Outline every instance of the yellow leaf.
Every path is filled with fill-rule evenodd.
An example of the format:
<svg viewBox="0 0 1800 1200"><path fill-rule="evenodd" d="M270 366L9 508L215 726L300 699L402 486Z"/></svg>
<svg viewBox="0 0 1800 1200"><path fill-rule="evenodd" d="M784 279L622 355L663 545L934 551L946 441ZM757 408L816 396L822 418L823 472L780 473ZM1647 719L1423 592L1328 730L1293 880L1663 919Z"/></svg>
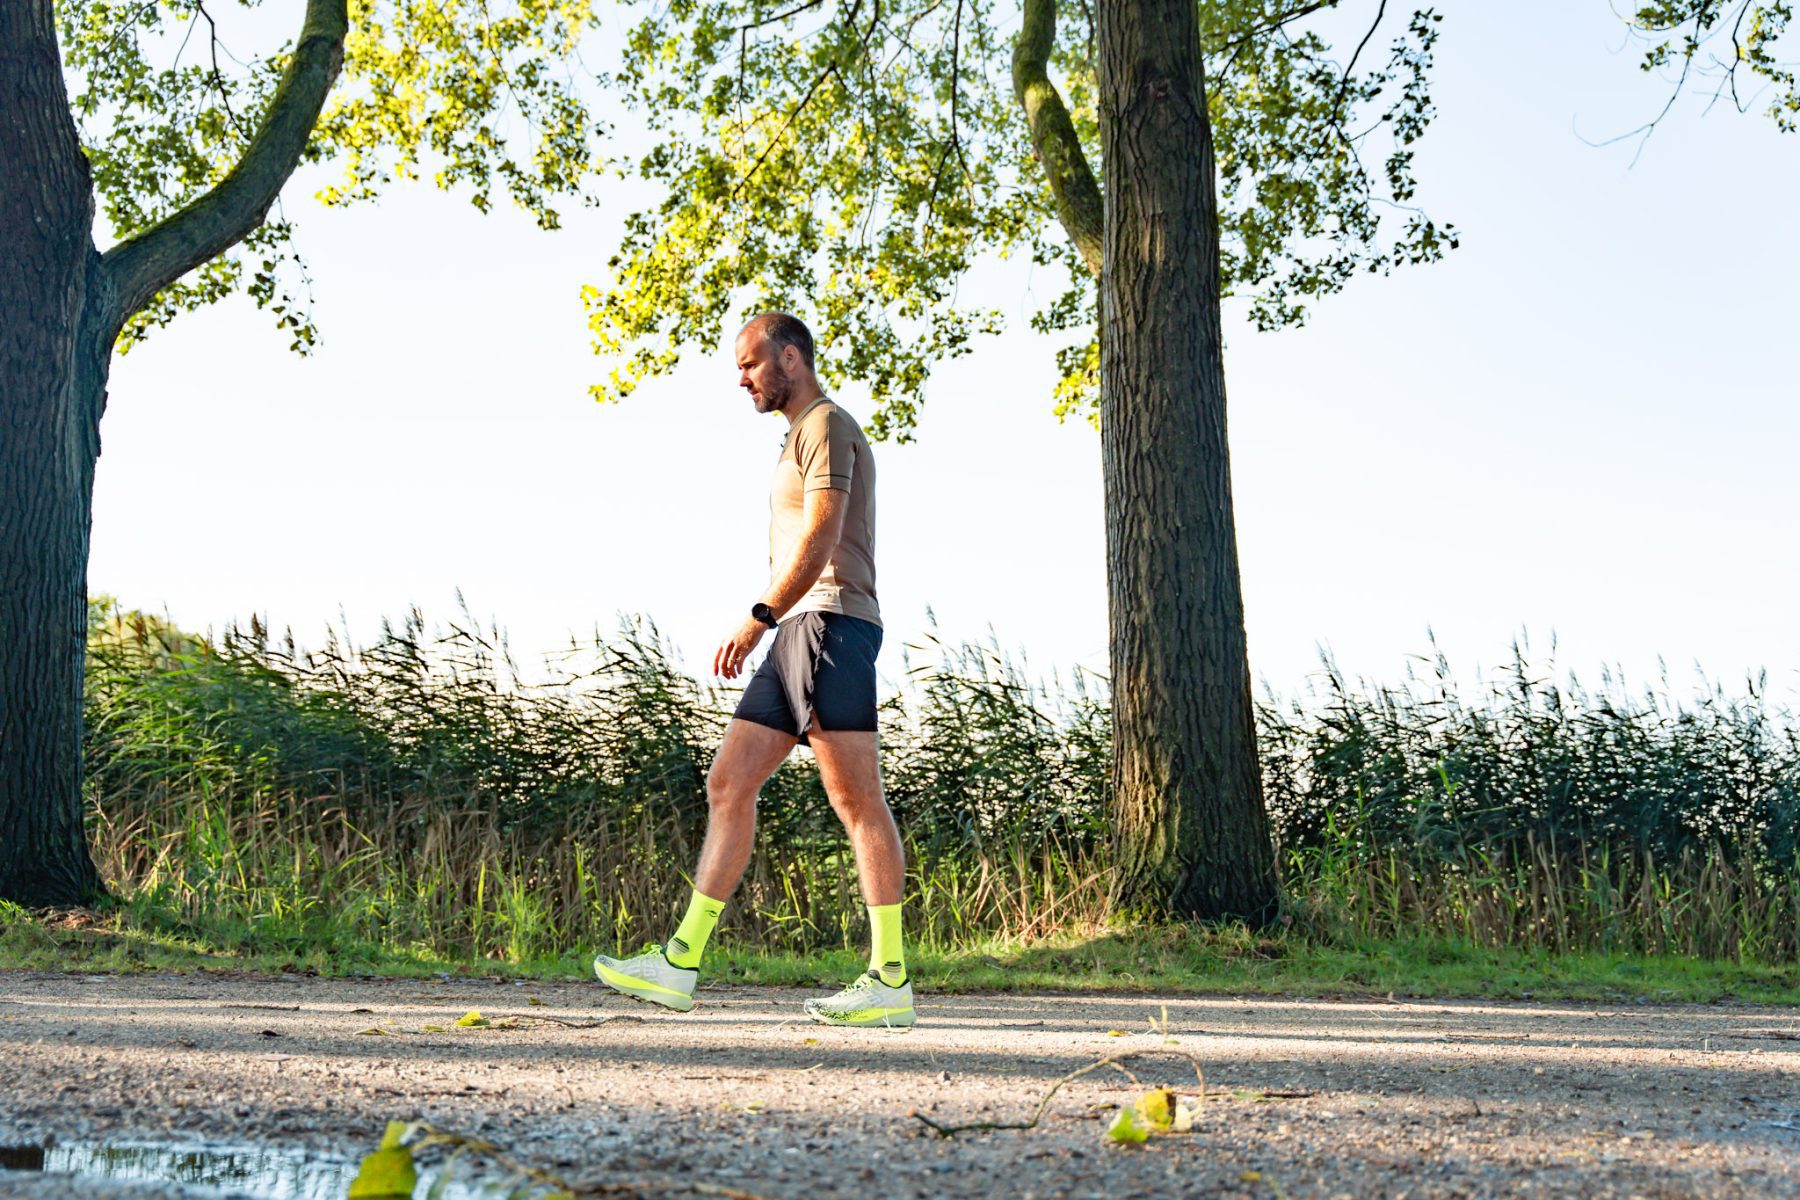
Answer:
<svg viewBox="0 0 1800 1200"><path fill-rule="evenodd" d="M1159 1088L1146 1093L1136 1104L1139 1114L1148 1125L1157 1129L1169 1129L1174 1121L1177 1101L1174 1092L1167 1088Z"/></svg>
<svg viewBox="0 0 1800 1200"><path fill-rule="evenodd" d="M411 1152L404 1148L379 1149L365 1157L348 1190L349 1200L386 1200L403 1197L410 1198L416 1186L417 1178Z"/></svg>
<svg viewBox="0 0 1800 1200"><path fill-rule="evenodd" d="M1251 1170L1245 1170L1240 1175L1240 1181L1247 1183L1255 1183L1262 1181L1262 1175L1259 1171Z"/></svg>
<svg viewBox="0 0 1800 1200"><path fill-rule="evenodd" d="M540 1006L544 1003L539 997L527 997L527 1003L531 1006Z"/></svg>
<svg viewBox="0 0 1800 1200"><path fill-rule="evenodd" d="M1140 1120L1135 1108L1131 1106L1120 1107L1120 1109L1106 1132L1106 1136L1113 1141L1123 1144L1135 1144L1145 1142L1149 1136L1148 1130Z"/></svg>
<svg viewBox="0 0 1800 1200"><path fill-rule="evenodd" d="M431 1025L429 1024L420 1026L421 1032L447 1032L446 1027L439 1025Z"/></svg>
<svg viewBox="0 0 1800 1200"><path fill-rule="evenodd" d="M371 1027L358 1032L357 1036L387 1036L389 1032L378 1027Z"/></svg>
<svg viewBox="0 0 1800 1200"><path fill-rule="evenodd" d="M1119 1037L1128 1036L1127 1031L1114 1029L1107 1031L1106 1036L1111 1037Z"/></svg>
<svg viewBox="0 0 1800 1200"><path fill-rule="evenodd" d="M486 1027L491 1023L476 1010L471 1010L455 1022L455 1026L467 1028Z"/></svg>

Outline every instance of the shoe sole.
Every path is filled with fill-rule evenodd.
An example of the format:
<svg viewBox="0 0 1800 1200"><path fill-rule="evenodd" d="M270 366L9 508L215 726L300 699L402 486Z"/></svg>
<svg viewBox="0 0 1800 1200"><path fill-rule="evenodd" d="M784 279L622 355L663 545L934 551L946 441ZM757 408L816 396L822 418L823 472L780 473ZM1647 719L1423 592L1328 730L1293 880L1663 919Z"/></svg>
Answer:
<svg viewBox="0 0 1800 1200"><path fill-rule="evenodd" d="M898 1012L882 1010L870 1015L857 1014L853 1017L839 1017L807 1008L807 1015L815 1022L823 1025L850 1028L867 1028L874 1027L905 1028L914 1026L916 1022L916 1010L909 1008Z"/></svg>
<svg viewBox="0 0 1800 1200"><path fill-rule="evenodd" d="M593 970L600 981L617 992L630 998L678 1012L687 1012L693 1010L694 1002L691 997L684 997L657 986L613 970L596 960Z"/></svg>

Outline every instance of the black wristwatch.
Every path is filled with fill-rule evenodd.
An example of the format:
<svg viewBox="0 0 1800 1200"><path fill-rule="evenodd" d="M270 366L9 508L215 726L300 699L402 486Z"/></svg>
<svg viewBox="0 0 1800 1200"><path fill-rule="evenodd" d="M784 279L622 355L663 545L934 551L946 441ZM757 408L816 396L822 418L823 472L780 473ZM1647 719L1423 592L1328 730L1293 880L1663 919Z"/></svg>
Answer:
<svg viewBox="0 0 1800 1200"><path fill-rule="evenodd" d="M763 623L771 629L778 628L778 622L768 604L760 601L752 606L751 613L753 618Z"/></svg>

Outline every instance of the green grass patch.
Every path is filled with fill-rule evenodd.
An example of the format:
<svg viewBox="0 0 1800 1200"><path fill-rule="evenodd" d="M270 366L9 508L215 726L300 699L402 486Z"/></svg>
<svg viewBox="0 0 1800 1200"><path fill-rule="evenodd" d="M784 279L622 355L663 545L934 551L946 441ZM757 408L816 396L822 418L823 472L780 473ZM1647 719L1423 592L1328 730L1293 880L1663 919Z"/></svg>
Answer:
<svg viewBox="0 0 1800 1200"><path fill-rule="evenodd" d="M1263 936L1241 928L1141 924L1089 936L1059 935L1026 942L994 941L951 950L921 951L910 960L913 977L921 990L941 993L1024 992L1136 994L1253 994L1330 997L1425 997L1555 1001L1800 1004L1800 969L1636 954L1566 953L1486 947L1439 937L1379 940L1288 931ZM0 969L117 973L210 971L295 972L332 976L428 977L438 975L576 980L590 978L589 954L579 950L517 962L456 957L421 947L409 951L346 938L306 945L277 922L199 924L179 920L146 905L122 903L106 911L43 915L0 907ZM787 955L725 945L709 950L704 971L711 981L810 988L839 985L863 970L863 955L845 948Z"/></svg>

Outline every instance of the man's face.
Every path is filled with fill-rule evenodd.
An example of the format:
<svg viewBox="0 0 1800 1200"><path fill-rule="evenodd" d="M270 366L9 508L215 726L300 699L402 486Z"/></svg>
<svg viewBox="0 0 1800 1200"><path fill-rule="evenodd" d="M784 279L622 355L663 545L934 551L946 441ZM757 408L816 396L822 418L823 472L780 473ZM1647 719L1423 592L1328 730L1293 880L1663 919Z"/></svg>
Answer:
<svg viewBox="0 0 1800 1200"><path fill-rule="evenodd" d="M783 410L793 394L794 385L770 343L758 330L746 330L738 336L735 349L740 372L740 385L749 392L759 414Z"/></svg>

